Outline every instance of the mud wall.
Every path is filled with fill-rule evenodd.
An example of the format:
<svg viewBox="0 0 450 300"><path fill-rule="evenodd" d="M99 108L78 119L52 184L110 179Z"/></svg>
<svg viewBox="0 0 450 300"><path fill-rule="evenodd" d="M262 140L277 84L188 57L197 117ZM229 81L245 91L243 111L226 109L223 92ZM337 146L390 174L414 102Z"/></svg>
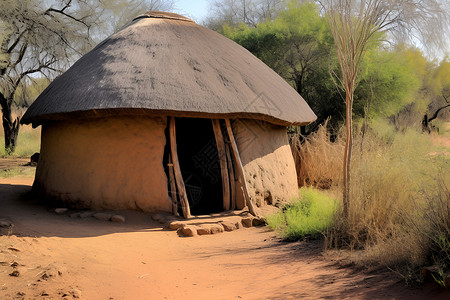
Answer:
<svg viewBox="0 0 450 300"><path fill-rule="evenodd" d="M258 207L267 204L278 205L282 203L288 202L297 195L298 191L296 170L285 127L277 126L262 121L248 120L236 120L233 124L233 129L243 165L249 189L249 194L251 198Z"/></svg>
<svg viewBox="0 0 450 300"><path fill-rule="evenodd" d="M35 187L48 196L59 199L73 207L97 209L134 209L146 211L171 211L171 203L168 196L167 179L163 167L163 157L166 140L164 131L166 127L166 119L139 117L122 117L118 118L95 119L79 121L62 121L44 125L42 131L41 152L35 178Z"/></svg>

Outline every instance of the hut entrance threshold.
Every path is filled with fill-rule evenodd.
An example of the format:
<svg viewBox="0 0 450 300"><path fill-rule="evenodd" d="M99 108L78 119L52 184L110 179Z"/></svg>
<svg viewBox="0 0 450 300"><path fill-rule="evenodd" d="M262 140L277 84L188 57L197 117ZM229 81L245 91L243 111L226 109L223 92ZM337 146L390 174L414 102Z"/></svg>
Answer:
<svg viewBox="0 0 450 300"><path fill-rule="evenodd" d="M167 160L170 193L173 203L172 210L173 214L189 218L193 215L204 215L238 208L242 209L245 205L236 205L236 195L241 195L249 209L250 213L255 214L253 206L248 196L243 169L229 120L190 118L181 118L169 117L168 136L168 144L170 144L170 154L167 152Z"/></svg>

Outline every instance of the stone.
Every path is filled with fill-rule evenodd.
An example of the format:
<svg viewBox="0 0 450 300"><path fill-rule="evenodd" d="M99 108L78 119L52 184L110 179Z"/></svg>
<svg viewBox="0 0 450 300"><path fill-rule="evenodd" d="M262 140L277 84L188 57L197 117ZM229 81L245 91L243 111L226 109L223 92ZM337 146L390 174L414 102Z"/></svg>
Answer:
<svg viewBox="0 0 450 300"><path fill-rule="evenodd" d="M215 234L223 232L224 230L223 226L219 224L211 224L210 226L209 224L209 229L211 234Z"/></svg>
<svg viewBox="0 0 450 300"><path fill-rule="evenodd" d="M258 216L254 218L253 217L252 224L254 226L261 226L266 224L266 221L264 217Z"/></svg>
<svg viewBox="0 0 450 300"><path fill-rule="evenodd" d="M8 275L14 277L19 277L20 275L19 271L15 270L13 272Z"/></svg>
<svg viewBox="0 0 450 300"><path fill-rule="evenodd" d="M185 225L181 230L182 235L185 237L192 237L197 235L197 230L196 226L189 225Z"/></svg>
<svg viewBox="0 0 450 300"><path fill-rule="evenodd" d="M109 221L111 219L111 215L107 213L96 213L92 216L95 218L102 221Z"/></svg>
<svg viewBox="0 0 450 300"><path fill-rule="evenodd" d="M82 294L80 290L76 289L74 289L70 291L70 295L71 294L73 298L81 298L81 294Z"/></svg>
<svg viewBox="0 0 450 300"><path fill-rule="evenodd" d="M209 229L202 226L201 226L197 228L197 234L200 235L206 235L211 234L210 230Z"/></svg>
<svg viewBox="0 0 450 300"><path fill-rule="evenodd" d="M125 217L121 215L114 215L111 217L111 221L113 222L120 223L125 223L126 221Z"/></svg>
<svg viewBox="0 0 450 300"><path fill-rule="evenodd" d="M69 210L66 208L56 208L55 211L56 214L63 214L67 212Z"/></svg>
<svg viewBox="0 0 450 300"><path fill-rule="evenodd" d="M173 221L169 223L168 228L172 230L178 230L178 229L183 227L185 224L184 222L178 221Z"/></svg>
<svg viewBox="0 0 450 300"><path fill-rule="evenodd" d="M52 264L51 264L47 266L46 266L40 274L40 278L43 280L47 280L51 278L54 278L58 276L62 276L65 271L66 273L66 269L65 268L60 266L56 266Z"/></svg>
<svg viewBox="0 0 450 300"><path fill-rule="evenodd" d="M252 227L252 225L253 217L243 217L241 221L243 226L246 227Z"/></svg>
<svg viewBox="0 0 450 300"><path fill-rule="evenodd" d="M95 213L94 211L86 211L79 213L79 217L82 218L88 218L92 217Z"/></svg>
<svg viewBox="0 0 450 300"><path fill-rule="evenodd" d="M230 222L224 222L222 223L221 223L225 231L233 231L237 229L234 223Z"/></svg>

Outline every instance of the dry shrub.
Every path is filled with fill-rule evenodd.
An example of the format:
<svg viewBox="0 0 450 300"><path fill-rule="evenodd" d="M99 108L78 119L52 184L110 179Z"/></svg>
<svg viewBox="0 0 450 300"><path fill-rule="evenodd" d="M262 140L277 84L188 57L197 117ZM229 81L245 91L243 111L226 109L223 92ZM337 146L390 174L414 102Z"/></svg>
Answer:
<svg viewBox="0 0 450 300"><path fill-rule="evenodd" d="M382 126L370 128L364 135L361 131L356 130L354 139L351 178L351 200L348 219L344 219L341 210L336 214L333 228L328 232L326 240L327 247L365 249L365 262L387 265L400 271L405 277L410 276L409 272L427 264L436 264L447 271L450 266L450 201L448 185L450 178L448 149L434 149L430 137L411 130L399 133ZM309 137L302 145L294 144L294 149L298 149L301 161L300 176L304 183L315 185L329 179L339 188L343 188L341 178L344 140L340 134L334 143L330 142L324 127Z"/></svg>
<svg viewBox="0 0 450 300"><path fill-rule="evenodd" d="M298 134L291 135L291 148L297 169L298 181L299 186L312 186L320 188L329 188L333 185L337 185L342 179L342 168L344 145L341 141L342 139L338 137L335 142L331 142L331 136L327 129L327 122L323 125L319 126L318 130L307 138L303 138Z"/></svg>

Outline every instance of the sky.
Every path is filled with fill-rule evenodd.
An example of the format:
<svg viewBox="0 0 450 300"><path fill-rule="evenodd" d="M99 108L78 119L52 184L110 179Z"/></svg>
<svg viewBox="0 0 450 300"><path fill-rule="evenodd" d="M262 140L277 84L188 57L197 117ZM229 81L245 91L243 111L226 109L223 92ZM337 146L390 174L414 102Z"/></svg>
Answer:
<svg viewBox="0 0 450 300"><path fill-rule="evenodd" d="M210 0L176 0L175 3L176 12L180 14L190 18L199 23L206 17L209 5Z"/></svg>

